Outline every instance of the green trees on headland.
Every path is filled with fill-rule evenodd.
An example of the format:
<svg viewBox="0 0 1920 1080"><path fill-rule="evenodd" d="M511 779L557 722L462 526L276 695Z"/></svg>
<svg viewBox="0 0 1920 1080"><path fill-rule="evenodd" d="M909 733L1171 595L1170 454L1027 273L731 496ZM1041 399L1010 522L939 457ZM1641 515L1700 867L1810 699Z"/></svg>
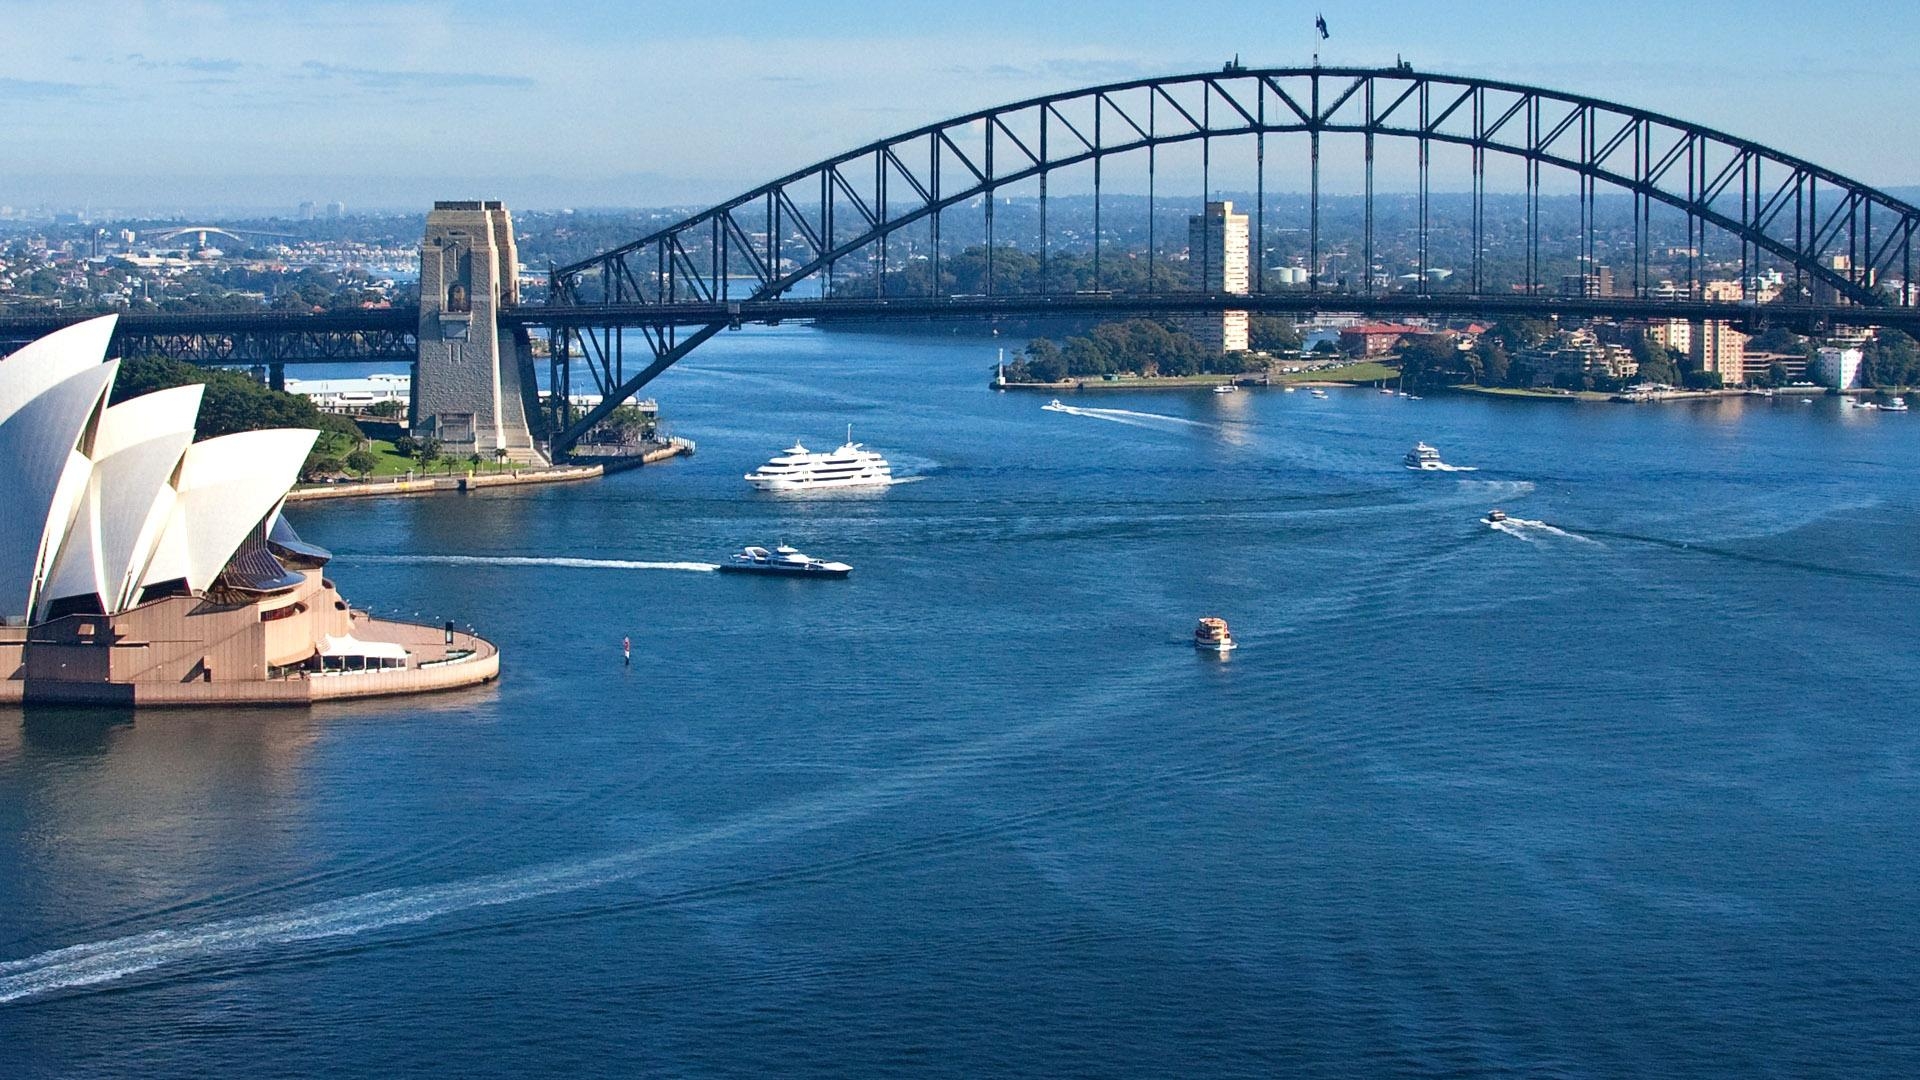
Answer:
<svg viewBox="0 0 1920 1080"><path fill-rule="evenodd" d="M1020 359L1007 364L1006 376L1012 382L1056 382L1071 378L1096 378L1108 375L1177 376L1208 374L1238 374L1263 368L1263 362L1247 353L1211 355L1188 333L1169 323L1146 318L1100 324L1084 335L1071 336L1058 346L1050 339L1036 339L1029 344Z"/></svg>

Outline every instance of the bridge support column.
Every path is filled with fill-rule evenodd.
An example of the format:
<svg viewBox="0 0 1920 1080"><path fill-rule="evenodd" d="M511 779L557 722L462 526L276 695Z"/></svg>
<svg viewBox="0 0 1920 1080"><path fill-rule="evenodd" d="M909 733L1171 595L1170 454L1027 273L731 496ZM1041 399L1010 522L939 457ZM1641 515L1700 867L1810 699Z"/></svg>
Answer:
<svg viewBox="0 0 1920 1080"><path fill-rule="evenodd" d="M545 464L545 458L534 441L528 418L537 414L533 365L525 335L499 325L499 310L518 303L517 253L509 210L499 201L439 201L429 215L422 247L418 358L413 379L410 424L414 436L436 438L450 457L476 455L491 461L503 450L507 459L522 464Z"/></svg>

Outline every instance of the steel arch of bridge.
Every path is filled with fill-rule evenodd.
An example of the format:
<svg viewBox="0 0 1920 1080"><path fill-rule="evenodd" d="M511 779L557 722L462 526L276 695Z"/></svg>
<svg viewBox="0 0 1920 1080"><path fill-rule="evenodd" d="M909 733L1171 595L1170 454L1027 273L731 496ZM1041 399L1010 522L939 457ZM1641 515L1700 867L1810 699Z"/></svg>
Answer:
<svg viewBox="0 0 1920 1080"><path fill-rule="evenodd" d="M1150 218L1157 147L1200 142L1204 193L1213 139L1249 135L1256 141L1255 245L1265 249L1267 135L1309 136L1309 292L1327 299L1371 297L1372 273L1359 293L1323 293L1320 278L1321 139L1326 135L1359 135L1365 146L1364 266L1373 266L1375 140L1382 137L1416 141L1419 291L1427 289L1430 176L1436 143L1471 150L1473 251L1469 298L1487 289L1483 263L1488 155L1517 157L1524 164L1527 292L1539 293L1542 169L1564 170L1579 180L1582 255L1595 254L1595 195L1601 184L1633 194L1635 299L1648 295L1652 209L1661 204L1686 214L1692 301L1700 298L1698 258L1710 227L1739 239L1743 279L1768 255L1852 305L1883 304L1874 283L1895 272L1909 283L1920 210L1867 185L1759 144L1646 110L1525 85L1393 68L1229 68L1219 71L1137 80L1040 97L947 120L874 142L802 169L628 244L551 272L547 309L536 319L554 327L554 401L565 401L576 346L605 399L555 440L563 449L660 372L748 311L783 308L804 319L809 300L769 305L798 284L867 249L877 289L887 276L887 236L927 220L934 282L939 283L941 212L983 196L988 288L993 289L994 192L1038 180L1042 278L1048 257L1047 189L1050 173L1091 164L1094 201L1093 273L1099 277L1101 168L1108 157L1146 150ZM647 344L645 369L628 378L621 326L641 329ZM1263 259L1256 259L1255 293L1264 292Z"/></svg>

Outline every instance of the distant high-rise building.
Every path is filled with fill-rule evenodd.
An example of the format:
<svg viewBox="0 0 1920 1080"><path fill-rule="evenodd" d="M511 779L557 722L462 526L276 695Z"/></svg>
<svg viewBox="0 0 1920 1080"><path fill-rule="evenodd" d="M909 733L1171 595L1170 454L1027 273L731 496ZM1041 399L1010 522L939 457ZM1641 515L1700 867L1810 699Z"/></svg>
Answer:
<svg viewBox="0 0 1920 1080"><path fill-rule="evenodd" d="M1239 294L1249 293L1249 220L1247 215L1234 212L1231 200L1206 203L1204 213L1189 217L1189 270L1194 287L1205 292ZM1227 311L1218 316L1205 316L1195 319L1192 332L1205 349L1216 353L1242 352L1248 348L1248 316L1246 311Z"/></svg>
<svg viewBox="0 0 1920 1080"><path fill-rule="evenodd" d="M316 204L308 199L299 203L297 209L297 216L300 221L312 221L316 216Z"/></svg>
<svg viewBox="0 0 1920 1080"><path fill-rule="evenodd" d="M1724 321L1711 320L1693 325L1690 355L1702 370L1720 375L1724 385L1740 385L1745 379L1743 359L1749 337ZM1706 283L1703 292L1704 299L1711 301L1740 301L1745 293L1738 281L1712 281Z"/></svg>
<svg viewBox="0 0 1920 1080"><path fill-rule="evenodd" d="M326 217L330 220L338 220L344 217L346 209L344 203L338 201L328 202L326 209Z"/></svg>

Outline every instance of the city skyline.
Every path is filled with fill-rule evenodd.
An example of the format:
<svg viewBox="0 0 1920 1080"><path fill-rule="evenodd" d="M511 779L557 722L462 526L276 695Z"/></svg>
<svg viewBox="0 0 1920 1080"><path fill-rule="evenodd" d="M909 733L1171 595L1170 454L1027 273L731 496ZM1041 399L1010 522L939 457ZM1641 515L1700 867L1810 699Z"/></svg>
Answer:
<svg viewBox="0 0 1920 1080"><path fill-rule="evenodd" d="M1140 76L1214 67L1235 55L1250 65L1309 64L1317 44L1324 64L1411 64L1610 98L1746 136L1886 188L1920 184L1919 125L1901 105L1920 89L1920 65L1901 47L1920 26L1920 14L1857 3L1828 5L1817 20L1786 5L1620 5L1606 13L1510 3L1483 5L1468 17L1443 4L1216 5L1206 20L1140 3L1031 13L997 1L960 10L851 4L826 13L748 4L717 24L700 13L578 4L556 19L503 4L320 5L264 13L224 3L142 6L102 20L94 8L18 11L8 20L17 59L0 92L18 122L14 153L0 176L0 204L258 209L340 201L355 209L413 209L456 188L529 207L666 205L722 198L778 173L918 124L1039 93ZM1319 43L1311 25L1323 10L1334 36ZM569 116L565 142L552 136L557 115ZM433 150L458 143L457 160ZM1820 32L1846 44L1827 49Z"/></svg>

